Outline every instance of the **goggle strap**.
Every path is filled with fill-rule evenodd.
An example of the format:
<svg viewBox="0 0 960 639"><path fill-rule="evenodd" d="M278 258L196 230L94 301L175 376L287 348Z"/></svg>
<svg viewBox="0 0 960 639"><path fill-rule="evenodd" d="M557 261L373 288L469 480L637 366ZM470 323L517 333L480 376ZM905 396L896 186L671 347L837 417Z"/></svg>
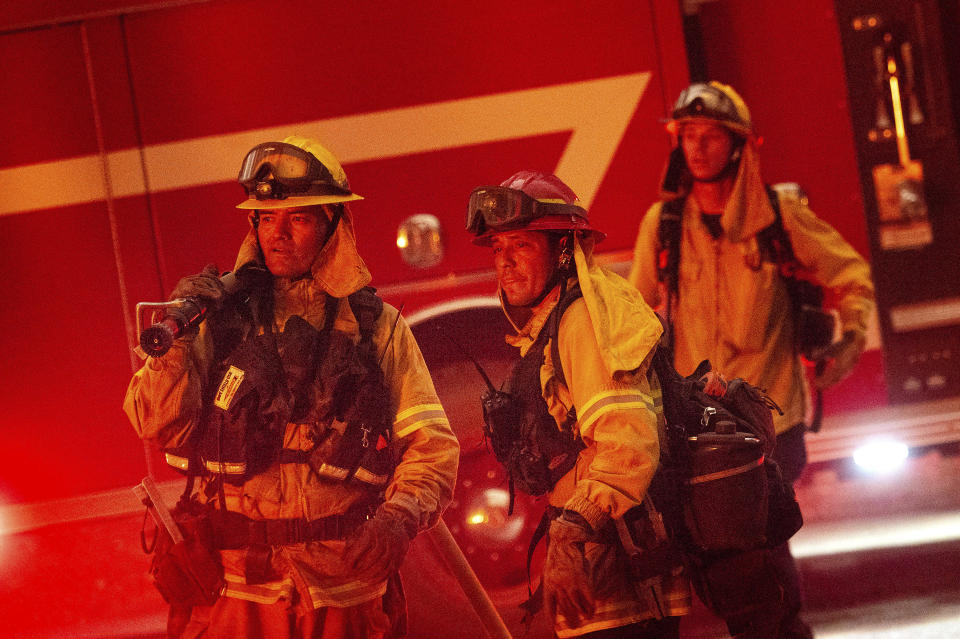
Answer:
<svg viewBox="0 0 960 639"><path fill-rule="evenodd" d="M256 195L256 184L267 182L283 185L281 193L286 191L319 195L334 194L350 194L349 189L342 188L329 169L309 152L294 145L281 142L267 142L259 145L250 151L243 162L238 179L251 195ZM290 157L303 164L303 170L300 175L291 174L279 169L286 168L282 161L283 157ZM271 158L280 158L281 161L269 162ZM268 180L263 179L267 175L272 175L272 179ZM264 167L269 167L269 173L264 173Z"/></svg>
<svg viewBox="0 0 960 639"><path fill-rule="evenodd" d="M571 204L559 199L538 200L519 190L496 186L485 186L474 189L470 196L466 229L479 236L488 229L521 227L525 224L543 217L573 215L583 218L585 222L587 218L585 210L577 204ZM496 197L489 197L488 201L503 204L496 213L489 207L483 207L484 193L493 192Z"/></svg>

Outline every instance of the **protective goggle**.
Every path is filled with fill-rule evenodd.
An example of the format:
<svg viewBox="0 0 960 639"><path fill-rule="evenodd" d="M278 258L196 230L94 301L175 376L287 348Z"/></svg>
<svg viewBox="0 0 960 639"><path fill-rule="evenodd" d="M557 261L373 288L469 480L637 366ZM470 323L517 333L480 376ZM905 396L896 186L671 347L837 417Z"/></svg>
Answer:
<svg viewBox="0 0 960 639"><path fill-rule="evenodd" d="M259 200L272 199L284 199L290 196L349 194L349 189L337 182L329 170L318 159L308 152L296 146L281 142L267 142L254 147L247 155L242 164L238 179L247 191L248 195Z"/></svg>
<svg viewBox="0 0 960 639"><path fill-rule="evenodd" d="M580 206L558 202L548 202L540 201L519 190L496 186L482 186L473 190L470 195L466 220L466 230L476 235L480 235L490 230L504 229L524 226L531 221L538 218L561 215L585 218L585 212Z"/></svg>
<svg viewBox="0 0 960 639"><path fill-rule="evenodd" d="M709 84L695 84L685 88L676 101L672 114L674 120L686 118L706 118L731 122L744 126L749 126L749 123L743 121L733 100L724 92Z"/></svg>

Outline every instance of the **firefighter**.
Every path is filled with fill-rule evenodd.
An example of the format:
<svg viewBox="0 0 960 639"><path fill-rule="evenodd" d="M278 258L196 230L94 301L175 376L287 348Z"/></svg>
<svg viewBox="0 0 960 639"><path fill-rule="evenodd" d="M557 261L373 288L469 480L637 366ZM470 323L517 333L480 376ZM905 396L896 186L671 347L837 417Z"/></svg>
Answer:
<svg viewBox="0 0 960 639"><path fill-rule="evenodd" d="M519 441L521 454L504 456L512 484L532 494L549 492L547 552L543 573L543 594L559 637L677 637L678 615L687 612L689 587L678 565L662 572L633 573L621 532L638 530L626 524L652 506L645 498L661 457L662 416L656 402L660 387L649 365L663 328L652 310L623 278L593 263L592 247L604 234L592 227L574 192L554 175L522 170L498 186L479 187L471 193L466 226L477 245L491 247L502 307L515 331L506 341L519 349L522 358L504 388L520 403L521 424L490 424L495 451L514 443L500 439L504 433L538 433L536 441Z"/></svg>
<svg viewBox="0 0 960 639"><path fill-rule="evenodd" d="M169 624L170 636L219 638L254 637L396 637L404 634L405 611L398 571L413 536L435 524L451 498L460 452L412 332L396 309L384 303L366 286L372 277L357 250L349 202L363 199L351 190L338 160L317 141L294 136L254 147L245 158L238 178L248 196L237 208L247 211L250 227L235 262L237 278L250 274L241 294L228 295L214 266L179 281L171 298L198 298L208 307L208 318L196 333L180 339L161 357L149 358L130 383L123 407L139 436L164 448L167 460L200 482L189 502L203 511L223 570L224 588L213 605L173 606Z"/></svg>
<svg viewBox="0 0 960 639"><path fill-rule="evenodd" d="M864 349L867 323L875 302L869 265L834 229L817 217L799 198L768 191L761 178L757 151L758 145L747 106L732 88L717 82L692 84L680 94L666 126L675 143L664 173L661 200L649 209L640 224L629 279L651 306L666 306L677 371L688 375L705 358L730 377L741 377L765 390L784 412L775 416L777 438L774 456L789 483L797 480L806 462L804 435L811 397L796 346L796 326L785 281L767 252L761 231L771 227L778 215L795 257L811 281L823 287L837 299L842 338L818 354L826 365L812 382L817 389L827 389L848 375ZM811 637L811 631L799 617L802 599L796 565L785 543L773 552L786 587L785 599L790 610L776 637ZM664 276L669 255L665 254L670 218L677 220L674 233L679 235L679 264L675 267L676 281Z"/></svg>

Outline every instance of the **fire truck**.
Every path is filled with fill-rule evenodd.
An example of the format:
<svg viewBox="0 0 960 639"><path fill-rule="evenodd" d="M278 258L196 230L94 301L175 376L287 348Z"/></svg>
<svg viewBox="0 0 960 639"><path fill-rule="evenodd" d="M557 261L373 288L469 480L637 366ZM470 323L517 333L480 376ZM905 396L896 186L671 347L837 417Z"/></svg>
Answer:
<svg viewBox="0 0 960 639"><path fill-rule="evenodd" d="M911 448L955 446L960 437L960 226L957 137L960 90L956 4L931 0L643 1L333 2L226 0L76 0L51 4L12 0L0 8L0 77L5 95L0 107L0 265L0 348L0 461L0 608L13 635L121 636L120 628L162 628L163 603L148 583L137 538L143 509L129 488L149 474L173 497L183 484L134 434L119 408L127 382L137 367L137 302L165 300L179 278L213 263L229 271L247 227L236 177L244 153L258 143L297 134L320 139L342 161L354 191L366 199L352 204L360 247L381 297L400 309L413 328L463 451L456 498L444 519L479 578L511 625L519 616L507 611L527 595L526 545L543 503L522 497L507 518L505 476L483 444L479 398L484 387L473 358L496 380L504 379L515 356L503 341L507 323L498 306L490 256L463 229L467 196L475 186L498 183L521 168L555 173L573 188L607 238L597 249L604 265L625 274L640 218L654 200L671 142L662 125L677 95L692 80L717 79L733 85L745 96L762 139L761 158L766 180L804 193L814 210L872 260L879 302L866 353L852 376L826 395L824 430L807 438L812 464L846 460L871 436L883 435ZM445 598L453 586L439 569L417 571L432 561L418 540L410 564L412 615L423 636L456 632L463 619ZM911 177L912 191L889 176Z"/></svg>

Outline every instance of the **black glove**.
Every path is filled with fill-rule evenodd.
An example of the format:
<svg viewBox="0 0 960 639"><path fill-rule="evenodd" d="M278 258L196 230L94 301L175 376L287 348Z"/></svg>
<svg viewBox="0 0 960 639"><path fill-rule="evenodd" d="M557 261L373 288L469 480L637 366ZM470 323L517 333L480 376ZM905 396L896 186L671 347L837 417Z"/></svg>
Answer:
<svg viewBox="0 0 960 639"><path fill-rule="evenodd" d="M226 296L226 292L220 278L216 265L209 264L200 273L182 278L175 287L170 297L171 300L183 298L196 298L207 308L208 313L214 312L220 308Z"/></svg>
<svg viewBox="0 0 960 639"><path fill-rule="evenodd" d="M399 513L381 507L373 517L362 524L347 537L344 555L344 562L357 573L357 578L374 583L383 581L391 574L398 571L408 550L411 539L416 535L416 528L414 523Z"/></svg>

